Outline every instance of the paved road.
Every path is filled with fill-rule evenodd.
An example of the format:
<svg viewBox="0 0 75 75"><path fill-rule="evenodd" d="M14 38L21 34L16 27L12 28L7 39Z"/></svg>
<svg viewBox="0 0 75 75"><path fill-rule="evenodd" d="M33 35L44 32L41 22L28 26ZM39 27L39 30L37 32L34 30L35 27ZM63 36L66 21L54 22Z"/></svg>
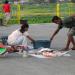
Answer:
<svg viewBox="0 0 75 75"><path fill-rule="evenodd" d="M69 57L63 57L65 56L53 58L47 59L40 59L32 57L24 58L19 55L15 54L11 54L5 57L1 58L0 59L0 75L75 75L75 51L72 51L70 52L71 56ZM29 32L32 37L36 40L39 39L49 39L56 28L57 26L53 24L39 24L34 25L30 25ZM61 48L65 47L66 42L67 38L67 34L68 30L69 29L63 28L59 33L54 39L51 45L51 48ZM2 33L2 35L8 35L14 30L20 27L20 25L14 25L16 26L4 27L0 27L0 33Z"/></svg>

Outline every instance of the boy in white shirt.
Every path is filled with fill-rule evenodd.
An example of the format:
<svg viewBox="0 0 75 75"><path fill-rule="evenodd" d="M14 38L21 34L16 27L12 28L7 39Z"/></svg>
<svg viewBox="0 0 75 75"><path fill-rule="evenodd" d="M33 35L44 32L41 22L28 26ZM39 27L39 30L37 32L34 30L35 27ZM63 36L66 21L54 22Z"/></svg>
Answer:
<svg viewBox="0 0 75 75"><path fill-rule="evenodd" d="M34 42L34 39L32 39L28 32L28 30L29 26L27 22L26 22L22 24L20 29L18 29L14 31L8 36L8 40L7 41L9 45L13 46L17 46L21 45L25 47L25 48L28 47L27 42L27 38L33 42Z"/></svg>

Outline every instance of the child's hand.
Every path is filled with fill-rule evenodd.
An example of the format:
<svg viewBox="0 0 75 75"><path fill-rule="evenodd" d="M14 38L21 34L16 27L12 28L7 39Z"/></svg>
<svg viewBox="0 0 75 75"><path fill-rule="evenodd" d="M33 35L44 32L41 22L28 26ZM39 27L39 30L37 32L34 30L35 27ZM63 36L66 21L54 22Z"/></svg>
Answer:
<svg viewBox="0 0 75 75"><path fill-rule="evenodd" d="M31 41L34 43L35 43L35 40Z"/></svg>
<svg viewBox="0 0 75 75"><path fill-rule="evenodd" d="M52 38L50 38L50 44L52 42Z"/></svg>
<svg viewBox="0 0 75 75"><path fill-rule="evenodd" d="M31 43L31 44L35 43L35 41L34 39Z"/></svg>

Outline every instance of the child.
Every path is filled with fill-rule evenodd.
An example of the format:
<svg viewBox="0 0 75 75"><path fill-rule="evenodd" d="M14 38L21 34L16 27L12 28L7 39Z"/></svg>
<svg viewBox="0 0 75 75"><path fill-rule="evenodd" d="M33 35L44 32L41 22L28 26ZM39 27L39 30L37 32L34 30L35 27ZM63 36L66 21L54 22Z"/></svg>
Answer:
<svg viewBox="0 0 75 75"><path fill-rule="evenodd" d="M32 39L28 32L28 30L29 26L27 22L23 22L25 23L22 23L21 27L19 27L21 28L14 31L8 36L8 40L7 40L9 45L14 46L20 46L18 45L24 46L25 49L29 48L28 47L27 42L27 38L33 42L34 42L34 39Z"/></svg>
<svg viewBox="0 0 75 75"><path fill-rule="evenodd" d="M64 27L64 26L69 28L68 36L68 40L66 46L63 50L68 50L69 48L70 43L74 44L73 45L72 49L75 50L75 42L73 37L75 34L75 15L71 16L67 18L66 17L63 21L60 17L56 16L55 15L52 19L52 22L57 24L58 26L58 27L54 33L53 34L51 38L50 37L50 41L52 41L54 37L59 31L60 30Z"/></svg>
<svg viewBox="0 0 75 75"><path fill-rule="evenodd" d="M8 25L7 24L10 18L10 10L11 8L8 0L6 0L4 4L3 5L4 18L4 25Z"/></svg>

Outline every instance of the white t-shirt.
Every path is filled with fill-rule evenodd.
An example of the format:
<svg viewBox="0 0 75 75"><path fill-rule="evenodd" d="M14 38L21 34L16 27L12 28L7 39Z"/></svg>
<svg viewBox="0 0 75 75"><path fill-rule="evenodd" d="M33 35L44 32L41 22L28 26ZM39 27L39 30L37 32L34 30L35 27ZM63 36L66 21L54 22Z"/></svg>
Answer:
<svg viewBox="0 0 75 75"><path fill-rule="evenodd" d="M12 44L13 43L18 39L20 39L18 38L24 36L24 38L28 38L27 37L29 34L27 31L22 34L19 30L20 29L16 30L13 32L8 36L8 41L7 39L8 43L8 44Z"/></svg>

